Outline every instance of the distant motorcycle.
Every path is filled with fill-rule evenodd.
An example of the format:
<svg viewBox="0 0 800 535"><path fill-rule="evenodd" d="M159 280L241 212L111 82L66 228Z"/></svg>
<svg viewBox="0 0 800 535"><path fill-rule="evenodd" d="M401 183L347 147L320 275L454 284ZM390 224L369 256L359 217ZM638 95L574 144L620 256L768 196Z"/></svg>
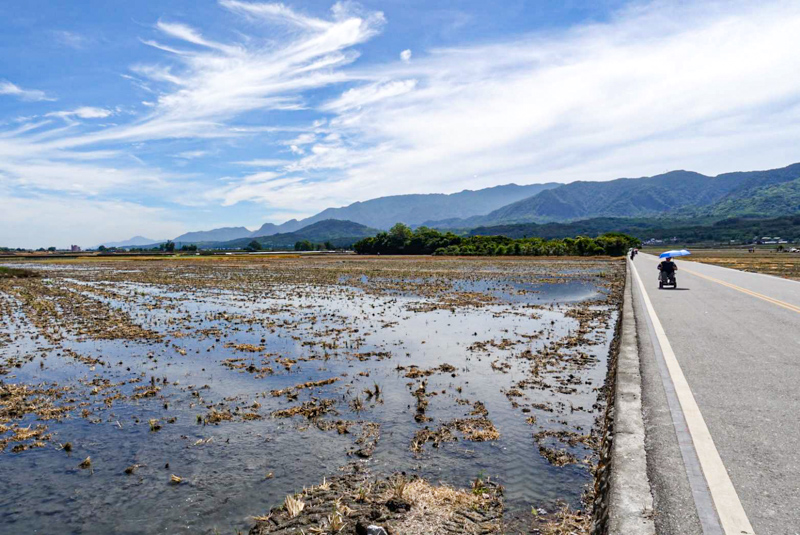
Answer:
<svg viewBox="0 0 800 535"><path fill-rule="evenodd" d="M666 286L672 286L673 288L677 288L677 285L675 271L669 272L664 271L660 271L659 276L659 289L663 289L665 285Z"/></svg>

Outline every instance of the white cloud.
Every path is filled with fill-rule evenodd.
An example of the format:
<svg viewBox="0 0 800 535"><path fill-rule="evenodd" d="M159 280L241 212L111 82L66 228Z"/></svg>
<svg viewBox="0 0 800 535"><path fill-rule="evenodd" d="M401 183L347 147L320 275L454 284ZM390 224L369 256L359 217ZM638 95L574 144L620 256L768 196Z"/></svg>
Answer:
<svg viewBox="0 0 800 535"><path fill-rule="evenodd" d="M182 159L194 159L203 157L211 154L211 151L201 150L195 150L193 151L184 151L179 153L174 156Z"/></svg>
<svg viewBox="0 0 800 535"><path fill-rule="evenodd" d="M88 44L90 40L86 37L75 32L67 31L54 31L53 34L56 40L62 44L71 48L78 50L84 49Z"/></svg>
<svg viewBox="0 0 800 535"><path fill-rule="evenodd" d="M184 24L159 21L156 26L160 30L165 34L171 37L193 44L217 50L230 55L235 55L241 52L239 48L219 43L206 39L196 30Z"/></svg>
<svg viewBox="0 0 800 535"><path fill-rule="evenodd" d="M0 80L0 95L7 95L14 96L24 101L52 101L56 99L48 97L42 90L29 90L23 89L11 82Z"/></svg>
<svg viewBox="0 0 800 535"><path fill-rule="evenodd" d="M322 19L302 15L281 3L257 3L243 2L235 0L220 0L220 5L232 11L258 19L267 20L280 23L293 25L304 29L318 31L325 31L331 28L332 23Z"/></svg>
<svg viewBox="0 0 800 535"><path fill-rule="evenodd" d="M400 54L400 59L405 63L409 63L411 59L412 55L412 51L409 49L405 49L407 50L403 50Z"/></svg>
<svg viewBox="0 0 800 535"><path fill-rule="evenodd" d="M332 111L340 113L353 109L357 109L394 97L406 94L413 90L417 84L417 80L411 79L409 80L400 80L377 83L347 90L337 99L326 104L321 108L326 111Z"/></svg>
<svg viewBox="0 0 800 535"><path fill-rule="evenodd" d="M254 160L232 162L238 165L248 166L255 167L277 167L285 165L291 162L291 160L277 159L252 159Z"/></svg>
<svg viewBox="0 0 800 535"><path fill-rule="evenodd" d="M113 115L113 111L104 108L90 107L86 106L71 110L47 113L45 117L58 117L64 119L75 117L85 119L105 118Z"/></svg>

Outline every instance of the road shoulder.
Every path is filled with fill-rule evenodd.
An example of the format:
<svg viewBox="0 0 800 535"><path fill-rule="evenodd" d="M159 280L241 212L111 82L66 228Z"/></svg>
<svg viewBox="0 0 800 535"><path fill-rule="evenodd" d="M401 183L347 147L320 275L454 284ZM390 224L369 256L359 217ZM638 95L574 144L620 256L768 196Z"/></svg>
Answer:
<svg viewBox="0 0 800 535"><path fill-rule="evenodd" d="M649 535L656 533L653 515L653 505L645 455L645 429L642 412L641 380L632 294L633 280L628 267L622 314L622 327L615 379L612 460L612 464L609 479L608 514L608 532L612 534Z"/></svg>

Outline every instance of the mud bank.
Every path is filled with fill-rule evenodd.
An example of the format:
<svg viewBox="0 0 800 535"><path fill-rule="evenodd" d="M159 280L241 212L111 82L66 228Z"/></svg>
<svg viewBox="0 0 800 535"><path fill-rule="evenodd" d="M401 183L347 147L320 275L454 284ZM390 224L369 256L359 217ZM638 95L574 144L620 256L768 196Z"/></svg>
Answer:
<svg viewBox="0 0 800 535"><path fill-rule="evenodd" d="M296 495L287 497L283 505L273 509L266 515L257 519L257 523L250 531L250 535L309 533L376 534L398 534L412 535L432 533L484 534L501 533L502 487L477 477L470 490L457 490L448 486L435 486L418 477L408 477L400 472L387 477L375 477L361 464L349 464L340 474L324 480L320 485L304 489Z"/></svg>

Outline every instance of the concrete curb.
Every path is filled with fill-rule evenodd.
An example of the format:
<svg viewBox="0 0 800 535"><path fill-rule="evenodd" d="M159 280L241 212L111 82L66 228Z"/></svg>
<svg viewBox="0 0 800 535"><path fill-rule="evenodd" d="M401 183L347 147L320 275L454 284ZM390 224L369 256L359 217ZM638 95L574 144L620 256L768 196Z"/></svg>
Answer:
<svg viewBox="0 0 800 535"><path fill-rule="evenodd" d="M621 333L615 383L613 433L608 493L608 533L624 535L655 535L655 529L652 494L647 472L645 445L645 432L642 412L641 379L636 328L632 298L632 284L630 267L628 266L623 300Z"/></svg>

